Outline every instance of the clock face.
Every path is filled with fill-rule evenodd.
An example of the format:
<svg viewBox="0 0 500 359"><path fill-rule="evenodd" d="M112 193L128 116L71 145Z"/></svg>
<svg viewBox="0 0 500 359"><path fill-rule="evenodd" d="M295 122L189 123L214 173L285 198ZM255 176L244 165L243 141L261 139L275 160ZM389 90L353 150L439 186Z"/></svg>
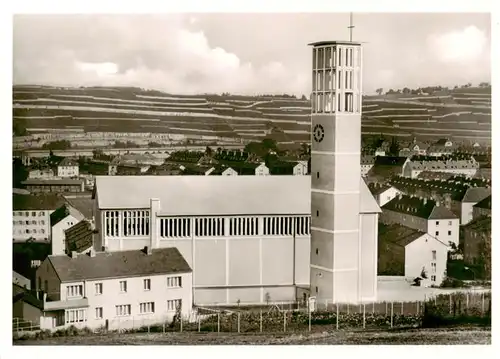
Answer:
<svg viewBox="0 0 500 359"><path fill-rule="evenodd" d="M320 142L323 140L324 136L324 129L322 125L318 124L314 127L313 134L314 138L316 142Z"/></svg>

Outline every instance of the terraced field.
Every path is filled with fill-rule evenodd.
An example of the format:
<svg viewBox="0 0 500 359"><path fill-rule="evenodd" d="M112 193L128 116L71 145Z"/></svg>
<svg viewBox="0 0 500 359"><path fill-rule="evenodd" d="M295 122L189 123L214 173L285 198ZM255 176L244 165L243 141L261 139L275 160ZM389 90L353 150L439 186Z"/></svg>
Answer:
<svg viewBox="0 0 500 359"><path fill-rule="evenodd" d="M310 101L301 99L257 96L207 95L186 96L168 94L157 91L147 91L136 88L61 88L38 86L13 86L13 120L22 122L30 133L39 133L52 129L63 129L88 132L113 132L160 133L213 136L250 139L257 139L269 136L282 143L310 141ZM393 95L364 97L363 102L362 133L367 134L384 134L410 137L417 136L432 139L446 137L484 141L491 140L491 88L465 88L453 90L446 94L437 96Z"/></svg>

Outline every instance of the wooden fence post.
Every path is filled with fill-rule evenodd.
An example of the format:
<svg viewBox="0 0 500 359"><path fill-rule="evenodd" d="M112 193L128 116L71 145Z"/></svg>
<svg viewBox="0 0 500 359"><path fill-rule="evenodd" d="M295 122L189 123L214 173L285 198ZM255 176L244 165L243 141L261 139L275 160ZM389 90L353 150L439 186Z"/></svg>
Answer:
<svg viewBox="0 0 500 359"><path fill-rule="evenodd" d="M165 334L165 323L163 323L163 334Z"/></svg>
<svg viewBox="0 0 500 359"><path fill-rule="evenodd" d="M469 303L469 293L466 293L466 311L468 311Z"/></svg>
<svg viewBox="0 0 500 359"><path fill-rule="evenodd" d="M339 328L339 307L337 302L336 304L336 330L340 329Z"/></svg>
<svg viewBox="0 0 500 359"><path fill-rule="evenodd" d="M260 311L260 331L262 334L263 328L263 317L262 308Z"/></svg>
<svg viewBox="0 0 500 359"><path fill-rule="evenodd" d="M201 319L198 315L198 332L201 332Z"/></svg>
<svg viewBox="0 0 500 359"><path fill-rule="evenodd" d="M401 315L405 314L404 313L404 302L401 302Z"/></svg>
<svg viewBox="0 0 500 359"><path fill-rule="evenodd" d="M347 303L347 314L349 314L349 308L350 310L349 306L349 303Z"/></svg>
<svg viewBox="0 0 500 359"><path fill-rule="evenodd" d="M434 305L437 306L437 295L435 295L434 298Z"/></svg>
<svg viewBox="0 0 500 359"><path fill-rule="evenodd" d="M184 331L183 330L183 323L182 314L180 317L180 332Z"/></svg>
<svg viewBox="0 0 500 359"><path fill-rule="evenodd" d="M239 334L240 332L240 312L238 312L237 315L237 328Z"/></svg>
<svg viewBox="0 0 500 359"><path fill-rule="evenodd" d="M363 305L363 329L365 329L366 325L366 316L365 312L366 308L364 303Z"/></svg>
<svg viewBox="0 0 500 359"><path fill-rule="evenodd" d="M452 295L450 292L449 299L449 313L451 316L452 312Z"/></svg>
<svg viewBox="0 0 500 359"><path fill-rule="evenodd" d="M484 315L485 310L484 306L485 308L485 303L484 292L482 292L482 308L481 306L482 310L482 315Z"/></svg>
<svg viewBox="0 0 500 359"><path fill-rule="evenodd" d="M311 332L311 325L312 319L311 321L312 317L311 319L312 316L310 308L309 309L309 332Z"/></svg>
<svg viewBox="0 0 500 359"><path fill-rule="evenodd" d="M220 312L218 312L218 324L217 329L218 327L218 333L220 333Z"/></svg>
<svg viewBox="0 0 500 359"><path fill-rule="evenodd" d="M385 302L385 314L387 317L388 313L388 304L389 303Z"/></svg>
<svg viewBox="0 0 500 359"><path fill-rule="evenodd" d="M372 302L372 314L376 313L375 312L375 302Z"/></svg>
<svg viewBox="0 0 500 359"><path fill-rule="evenodd" d="M393 328L393 304L395 303L391 302L391 318L390 325L391 323L391 328Z"/></svg>
<svg viewBox="0 0 500 359"><path fill-rule="evenodd" d="M287 311L282 312L284 313L283 320L284 318L283 327L285 333L286 331L286 315Z"/></svg>
<svg viewBox="0 0 500 359"><path fill-rule="evenodd" d="M148 322L148 334L150 334L150 325Z"/></svg>
<svg viewBox="0 0 500 359"><path fill-rule="evenodd" d="M420 310L419 305L419 301L416 301L416 314L418 317L419 313L419 308Z"/></svg>

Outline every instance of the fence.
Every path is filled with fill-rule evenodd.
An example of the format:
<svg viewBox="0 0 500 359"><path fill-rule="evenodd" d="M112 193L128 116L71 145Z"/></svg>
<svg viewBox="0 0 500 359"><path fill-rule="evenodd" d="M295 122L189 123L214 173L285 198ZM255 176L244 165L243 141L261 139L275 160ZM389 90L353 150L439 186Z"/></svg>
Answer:
<svg viewBox="0 0 500 359"><path fill-rule="evenodd" d="M330 329L379 328L392 328L422 325L424 311L431 311L442 317L457 318L491 318L491 293L452 293L428 298L424 301L367 303L355 305L326 302L317 302L315 310L310 312L308 306L297 304L276 304L266 307L252 308L246 307L236 308L202 309L188 317L175 322L169 319L159 323L158 319L139 318L135 317L124 321L114 321L109 330L149 332L235 332L239 333L280 332L299 332Z"/></svg>
<svg viewBox="0 0 500 359"><path fill-rule="evenodd" d="M13 328L13 332L18 332L16 333L23 332L30 332L38 330L40 330L40 325L32 321L26 320L21 319L23 318L19 318L15 317L17 318L13 318L12 324Z"/></svg>

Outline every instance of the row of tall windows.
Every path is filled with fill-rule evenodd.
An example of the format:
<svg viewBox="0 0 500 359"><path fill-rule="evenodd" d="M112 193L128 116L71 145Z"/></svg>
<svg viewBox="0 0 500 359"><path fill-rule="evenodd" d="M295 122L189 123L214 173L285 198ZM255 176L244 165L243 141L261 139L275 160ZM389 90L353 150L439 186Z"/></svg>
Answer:
<svg viewBox="0 0 500 359"><path fill-rule="evenodd" d="M335 67L339 66L348 67L354 67L354 57L355 53L353 48L331 47L326 47L322 48L317 48L313 50L313 69L326 69ZM357 61L358 65L359 67L359 61ZM359 54L357 57L359 58Z"/></svg>
<svg viewBox="0 0 500 359"><path fill-rule="evenodd" d="M122 236L126 237L131 236L145 236L149 235L150 227L150 210L132 210L130 211L105 211L104 216L105 234L109 237L113 237Z"/></svg>

